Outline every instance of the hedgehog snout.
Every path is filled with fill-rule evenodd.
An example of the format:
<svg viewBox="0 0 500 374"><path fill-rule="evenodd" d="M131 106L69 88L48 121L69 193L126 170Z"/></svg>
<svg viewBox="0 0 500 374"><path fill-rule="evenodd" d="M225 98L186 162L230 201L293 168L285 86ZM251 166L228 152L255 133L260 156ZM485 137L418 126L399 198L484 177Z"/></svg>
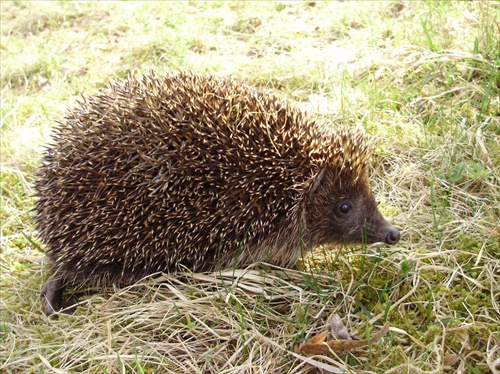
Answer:
<svg viewBox="0 0 500 374"><path fill-rule="evenodd" d="M392 226L390 226L387 231L387 233L385 237L385 243L392 245L397 243L398 242L400 238L400 234L398 230Z"/></svg>

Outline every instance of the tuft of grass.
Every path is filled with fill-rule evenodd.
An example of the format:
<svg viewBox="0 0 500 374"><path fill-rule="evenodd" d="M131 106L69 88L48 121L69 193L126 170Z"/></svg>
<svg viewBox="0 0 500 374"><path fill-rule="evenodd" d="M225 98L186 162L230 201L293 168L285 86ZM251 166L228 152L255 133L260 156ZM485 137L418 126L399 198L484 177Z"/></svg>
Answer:
<svg viewBox="0 0 500 374"><path fill-rule="evenodd" d="M425 1L413 2L107 2L1 2L0 76L0 192L0 371L7 373L32 372L147 373L160 372L247 373L366 372L376 373L429 372L500 373L500 275L500 38L500 6L493 2ZM320 248L304 259L301 269L282 269L263 264L211 274L159 275L122 289L70 290L80 300L76 314L47 318L41 312L39 293L49 275L41 244L29 215L34 203L31 188L34 172L53 125L81 94L91 95L111 79L151 70L162 72L185 69L231 75L263 89L273 89L293 99L328 122L361 126L378 139L372 166L372 184L383 212L402 232L402 241L394 247ZM334 314L339 314L352 335L368 339L374 327L390 322L391 330L381 341L366 348L333 356L304 357L294 352L293 347L324 330Z"/></svg>

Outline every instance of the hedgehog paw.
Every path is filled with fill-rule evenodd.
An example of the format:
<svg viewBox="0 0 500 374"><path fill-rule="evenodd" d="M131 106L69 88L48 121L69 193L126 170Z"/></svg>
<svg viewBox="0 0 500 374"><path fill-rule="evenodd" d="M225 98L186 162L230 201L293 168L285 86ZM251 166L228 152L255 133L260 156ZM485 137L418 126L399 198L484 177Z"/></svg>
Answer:
<svg viewBox="0 0 500 374"><path fill-rule="evenodd" d="M43 309L45 314L48 316L60 311L67 314L72 314L76 311L76 306L71 306L74 304L71 302L63 302L62 297L64 290L66 286L65 282L59 278L51 278L46 284L41 293Z"/></svg>

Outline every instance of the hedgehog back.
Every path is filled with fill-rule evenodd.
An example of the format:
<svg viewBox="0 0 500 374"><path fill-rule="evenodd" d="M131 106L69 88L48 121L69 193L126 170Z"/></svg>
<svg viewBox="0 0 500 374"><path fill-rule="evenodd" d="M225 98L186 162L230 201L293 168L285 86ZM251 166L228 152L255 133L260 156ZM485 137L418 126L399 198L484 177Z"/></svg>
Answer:
<svg viewBox="0 0 500 374"><path fill-rule="evenodd" d="M121 279L129 282L158 271L174 271L183 265L196 271L266 259L284 266L297 257L281 252L273 254L271 247L263 256L263 247L286 237L287 244L300 246L299 209L304 197L303 188L319 170L319 161L330 149L318 150L318 138L325 130L296 107L272 94L258 92L243 84L226 79L183 73L158 78L154 75L112 83L102 93L83 99L55 129L52 146L47 150L36 178L35 189L38 196L35 220L54 268L67 278L82 278L100 281Z"/></svg>

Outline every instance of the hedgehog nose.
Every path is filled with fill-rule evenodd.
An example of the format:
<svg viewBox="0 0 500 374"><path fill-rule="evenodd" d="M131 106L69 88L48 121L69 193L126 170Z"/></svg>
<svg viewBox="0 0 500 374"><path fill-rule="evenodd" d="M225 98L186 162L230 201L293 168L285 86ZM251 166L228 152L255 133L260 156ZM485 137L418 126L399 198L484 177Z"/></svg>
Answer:
<svg viewBox="0 0 500 374"><path fill-rule="evenodd" d="M400 238L400 234L398 230L397 231L394 227L390 227L388 230L385 240L385 243L390 244L392 245L397 243L398 242Z"/></svg>

